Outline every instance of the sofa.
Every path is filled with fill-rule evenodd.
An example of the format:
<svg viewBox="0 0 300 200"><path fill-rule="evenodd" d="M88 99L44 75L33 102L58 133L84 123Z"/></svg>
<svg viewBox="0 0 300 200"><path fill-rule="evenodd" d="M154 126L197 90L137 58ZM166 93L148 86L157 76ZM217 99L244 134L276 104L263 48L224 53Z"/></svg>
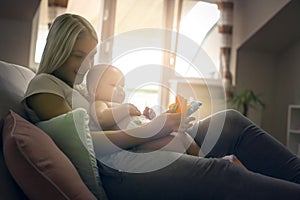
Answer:
<svg viewBox="0 0 300 200"><path fill-rule="evenodd" d="M13 179L8 170L4 160L3 149L2 134L2 130L4 118L8 113L10 109L12 109L19 114L25 118L27 117L20 103L23 94L29 81L34 75L34 73L28 69L20 66L0 61L0 68L1 72L0 77L0 90L1 94L0 113L0 129L1 135L0 139L1 141L0 166L1 173L0 186L1 190L0 199L8 199L12 200L19 199L27 199L23 192Z"/></svg>
<svg viewBox="0 0 300 200"><path fill-rule="evenodd" d="M40 129L29 122L25 111L21 103L22 98L30 80L34 77L35 73L28 68L0 60L0 90L1 94L0 111L1 152L0 155L0 199L7 200L42 199L76 199L80 200L95 199L99 199L89 189L80 177L72 163L48 136Z"/></svg>

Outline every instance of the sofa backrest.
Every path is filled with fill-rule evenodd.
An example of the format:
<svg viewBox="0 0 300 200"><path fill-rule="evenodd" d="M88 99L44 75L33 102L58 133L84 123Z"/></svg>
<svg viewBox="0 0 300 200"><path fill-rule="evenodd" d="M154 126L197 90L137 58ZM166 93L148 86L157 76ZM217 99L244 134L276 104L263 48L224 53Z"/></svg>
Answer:
<svg viewBox="0 0 300 200"><path fill-rule="evenodd" d="M0 103L0 156L0 177L1 175L0 184L0 199L4 199L15 200L20 199L24 200L26 198L13 179L10 175L4 161L3 154L2 131L3 122L3 118L7 115L10 109L14 111L22 116L27 119L28 118L24 109L21 103L22 97L23 97L28 84L35 74L30 69L17 65L5 62L0 60L0 92L1 96Z"/></svg>
<svg viewBox="0 0 300 200"><path fill-rule="evenodd" d="M27 68L18 65L12 64L6 62L0 61L0 92L1 96L0 105L0 119L7 115L9 109L13 109L17 113L21 115L22 117L27 118L23 107L20 103L24 95L26 89L29 82L33 77L35 75L34 72Z"/></svg>

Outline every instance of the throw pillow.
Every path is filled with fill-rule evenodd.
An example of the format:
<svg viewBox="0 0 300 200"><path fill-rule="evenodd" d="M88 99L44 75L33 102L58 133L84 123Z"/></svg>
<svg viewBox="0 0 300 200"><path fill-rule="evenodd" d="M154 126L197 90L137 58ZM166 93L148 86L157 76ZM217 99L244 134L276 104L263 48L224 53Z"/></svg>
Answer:
<svg viewBox="0 0 300 200"><path fill-rule="evenodd" d="M70 161L57 147L50 137L41 130L17 114L11 111L5 118L3 129L3 147L5 162L11 174L17 183L27 196L30 199L46 199L50 200L57 199L64 200L69 199L86 200L84 199L96 200L95 196L91 193L81 179L78 173Z"/></svg>
<svg viewBox="0 0 300 200"><path fill-rule="evenodd" d="M77 170L80 176L84 182L97 198L102 199L107 199L105 192L102 186L98 170L92 139L88 125L89 121L89 116L86 110L82 108L77 108L65 114L63 114L49 120L45 121L38 122L36 125L48 134L62 151L71 161Z"/></svg>

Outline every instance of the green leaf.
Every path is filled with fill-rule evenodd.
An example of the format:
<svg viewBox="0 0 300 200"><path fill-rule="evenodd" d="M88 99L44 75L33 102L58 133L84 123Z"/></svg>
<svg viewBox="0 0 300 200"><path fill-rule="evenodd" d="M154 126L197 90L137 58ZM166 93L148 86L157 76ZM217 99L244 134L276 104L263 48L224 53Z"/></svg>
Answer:
<svg viewBox="0 0 300 200"><path fill-rule="evenodd" d="M249 108L249 107L254 108L258 105L264 108L265 106L265 105L262 100L261 100L259 95L257 95L250 89L245 89L244 91L239 94L235 94L229 101L236 109L242 112L246 115Z"/></svg>

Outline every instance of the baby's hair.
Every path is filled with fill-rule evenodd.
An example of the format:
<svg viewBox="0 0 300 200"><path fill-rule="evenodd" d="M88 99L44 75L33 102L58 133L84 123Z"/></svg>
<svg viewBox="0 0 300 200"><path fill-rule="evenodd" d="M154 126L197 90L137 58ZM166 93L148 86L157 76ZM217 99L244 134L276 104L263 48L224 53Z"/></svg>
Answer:
<svg viewBox="0 0 300 200"><path fill-rule="evenodd" d="M119 69L112 65L106 64L100 64L96 65L89 70L87 74L86 81L87 86L87 90L90 95L94 94L96 91L97 86L102 76L104 76L105 72L110 68L114 68L119 70Z"/></svg>
<svg viewBox="0 0 300 200"><path fill-rule="evenodd" d="M96 90L98 83L102 75L103 77L104 73L111 65L103 64L98 64L100 65L96 65L89 70L87 74L86 80L87 88L89 94L94 94Z"/></svg>

